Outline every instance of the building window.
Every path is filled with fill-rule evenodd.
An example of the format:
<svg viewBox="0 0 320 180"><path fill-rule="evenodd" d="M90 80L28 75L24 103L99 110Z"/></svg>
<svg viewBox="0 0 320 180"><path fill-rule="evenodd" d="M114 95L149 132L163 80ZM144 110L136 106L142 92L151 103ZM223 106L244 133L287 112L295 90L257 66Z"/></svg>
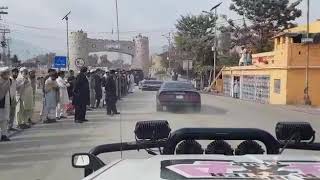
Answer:
<svg viewBox="0 0 320 180"><path fill-rule="evenodd" d="M281 80L279 79L274 79L274 93L280 94L281 84Z"/></svg>

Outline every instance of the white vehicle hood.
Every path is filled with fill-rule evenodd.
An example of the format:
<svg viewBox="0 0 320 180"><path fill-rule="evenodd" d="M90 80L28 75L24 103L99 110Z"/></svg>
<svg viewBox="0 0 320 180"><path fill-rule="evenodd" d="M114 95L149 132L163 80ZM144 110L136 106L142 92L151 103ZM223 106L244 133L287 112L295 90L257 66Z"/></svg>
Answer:
<svg viewBox="0 0 320 180"><path fill-rule="evenodd" d="M187 155L165 156L161 156L157 156L147 159L136 159L120 160L106 166L84 179L87 180L155 180L194 179L275 179L320 179L320 156L287 156L283 155L279 156L275 155L256 155L234 156L212 155Z"/></svg>

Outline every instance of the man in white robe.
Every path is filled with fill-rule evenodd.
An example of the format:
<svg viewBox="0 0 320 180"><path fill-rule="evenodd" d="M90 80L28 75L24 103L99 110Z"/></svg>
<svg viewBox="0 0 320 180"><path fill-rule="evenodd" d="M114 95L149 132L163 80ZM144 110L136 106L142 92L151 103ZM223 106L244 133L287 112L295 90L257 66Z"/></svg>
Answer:
<svg viewBox="0 0 320 180"><path fill-rule="evenodd" d="M134 91L135 84L134 80L134 76L133 76L132 72L130 72L128 81L129 83L129 88L128 92L131 93L135 92Z"/></svg>
<svg viewBox="0 0 320 180"><path fill-rule="evenodd" d="M247 56L247 50L244 46L243 48L242 46L240 54L239 66L246 66Z"/></svg>
<svg viewBox="0 0 320 180"><path fill-rule="evenodd" d="M1 134L0 132L1 137L1 141L10 141L10 139L8 137L7 130L8 132L7 125L9 120L10 106L10 69L7 67L0 67L0 111L0 126Z"/></svg>
<svg viewBox="0 0 320 180"><path fill-rule="evenodd" d="M17 113L18 127L22 129L30 128L29 122L31 122L32 115L34 106L33 99L33 91L29 77L29 73L27 69L25 68L20 68L20 73L17 79L17 91L18 103L17 107L18 107Z"/></svg>
<svg viewBox="0 0 320 180"><path fill-rule="evenodd" d="M17 91L16 93L17 89L16 86L17 82L17 78L19 73L19 69L15 68L11 70L11 75L10 79L11 83L10 90L10 96L11 100L10 107L10 113L8 125L8 130L11 131L16 131L18 130L14 128L14 125L16 121L16 115L17 97L16 98Z"/></svg>
<svg viewBox="0 0 320 180"><path fill-rule="evenodd" d="M59 71L61 72L58 72L58 79L57 77L56 81L59 87L59 102L57 106L57 108L56 115L57 119L67 118L66 107L69 103L69 99L67 87L68 88L70 85L65 81L64 76L65 78L65 73L63 71Z"/></svg>
<svg viewBox="0 0 320 180"><path fill-rule="evenodd" d="M56 83L57 73L55 70L54 72L52 72L50 77L45 81L44 90L44 106L41 119L42 119L43 123L52 123L56 122L56 111L57 105L59 101L59 87L57 81Z"/></svg>

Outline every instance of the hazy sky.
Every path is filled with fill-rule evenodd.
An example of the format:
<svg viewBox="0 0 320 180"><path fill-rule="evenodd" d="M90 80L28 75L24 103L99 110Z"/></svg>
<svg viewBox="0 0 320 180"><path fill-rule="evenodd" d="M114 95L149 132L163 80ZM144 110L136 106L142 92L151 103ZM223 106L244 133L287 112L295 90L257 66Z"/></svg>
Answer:
<svg viewBox="0 0 320 180"><path fill-rule="evenodd" d="M72 11L70 18L70 30L77 30L82 29L88 32L90 37L111 38L116 38L115 33L111 34L112 30L116 31L115 4L115 0L1 0L0 6L9 6L9 15L5 16L5 22L9 25L12 30L11 37L17 39L23 40L57 53L64 53L66 37L65 30L65 22L60 19L70 10ZM219 8L219 13L226 14L236 19L236 15L229 10L230 0L119 0L119 8L121 39L131 39L140 32L150 38L150 48L152 52L161 51L161 47L168 42L161 35L174 30L174 25L181 14L185 15L189 13L198 14L203 10L208 10L218 2L223 1L221 8ZM320 6L320 0L311 0L311 21L320 18L320 13L318 9ZM305 10L304 17L299 19L299 23L305 22ZM304 11L305 4L301 7ZM306 4L306 0L302 1Z"/></svg>

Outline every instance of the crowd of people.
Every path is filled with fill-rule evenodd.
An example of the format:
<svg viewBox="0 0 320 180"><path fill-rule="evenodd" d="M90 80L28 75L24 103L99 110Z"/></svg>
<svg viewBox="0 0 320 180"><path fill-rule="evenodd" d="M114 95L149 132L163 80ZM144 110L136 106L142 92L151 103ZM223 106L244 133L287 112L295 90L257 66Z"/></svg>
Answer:
<svg viewBox="0 0 320 180"><path fill-rule="evenodd" d="M69 116L74 116L74 123L82 123L88 121L86 118L86 111L98 108L106 108L108 115L115 115L120 114L116 106L117 101L128 94L133 93L135 84L134 77L131 71L119 70L115 70L105 71L101 69L92 69L89 71L87 67L82 67L76 76L74 70L64 71L60 71L53 69L49 69L46 77L36 78L36 71L25 68L19 68L0 67L0 119L1 141L10 141L8 134L9 131L16 131L20 129L26 129L31 127L35 122L33 118L37 92L39 88L42 90L42 108L40 116L41 123L54 123ZM42 82L37 83L37 79Z"/></svg>

